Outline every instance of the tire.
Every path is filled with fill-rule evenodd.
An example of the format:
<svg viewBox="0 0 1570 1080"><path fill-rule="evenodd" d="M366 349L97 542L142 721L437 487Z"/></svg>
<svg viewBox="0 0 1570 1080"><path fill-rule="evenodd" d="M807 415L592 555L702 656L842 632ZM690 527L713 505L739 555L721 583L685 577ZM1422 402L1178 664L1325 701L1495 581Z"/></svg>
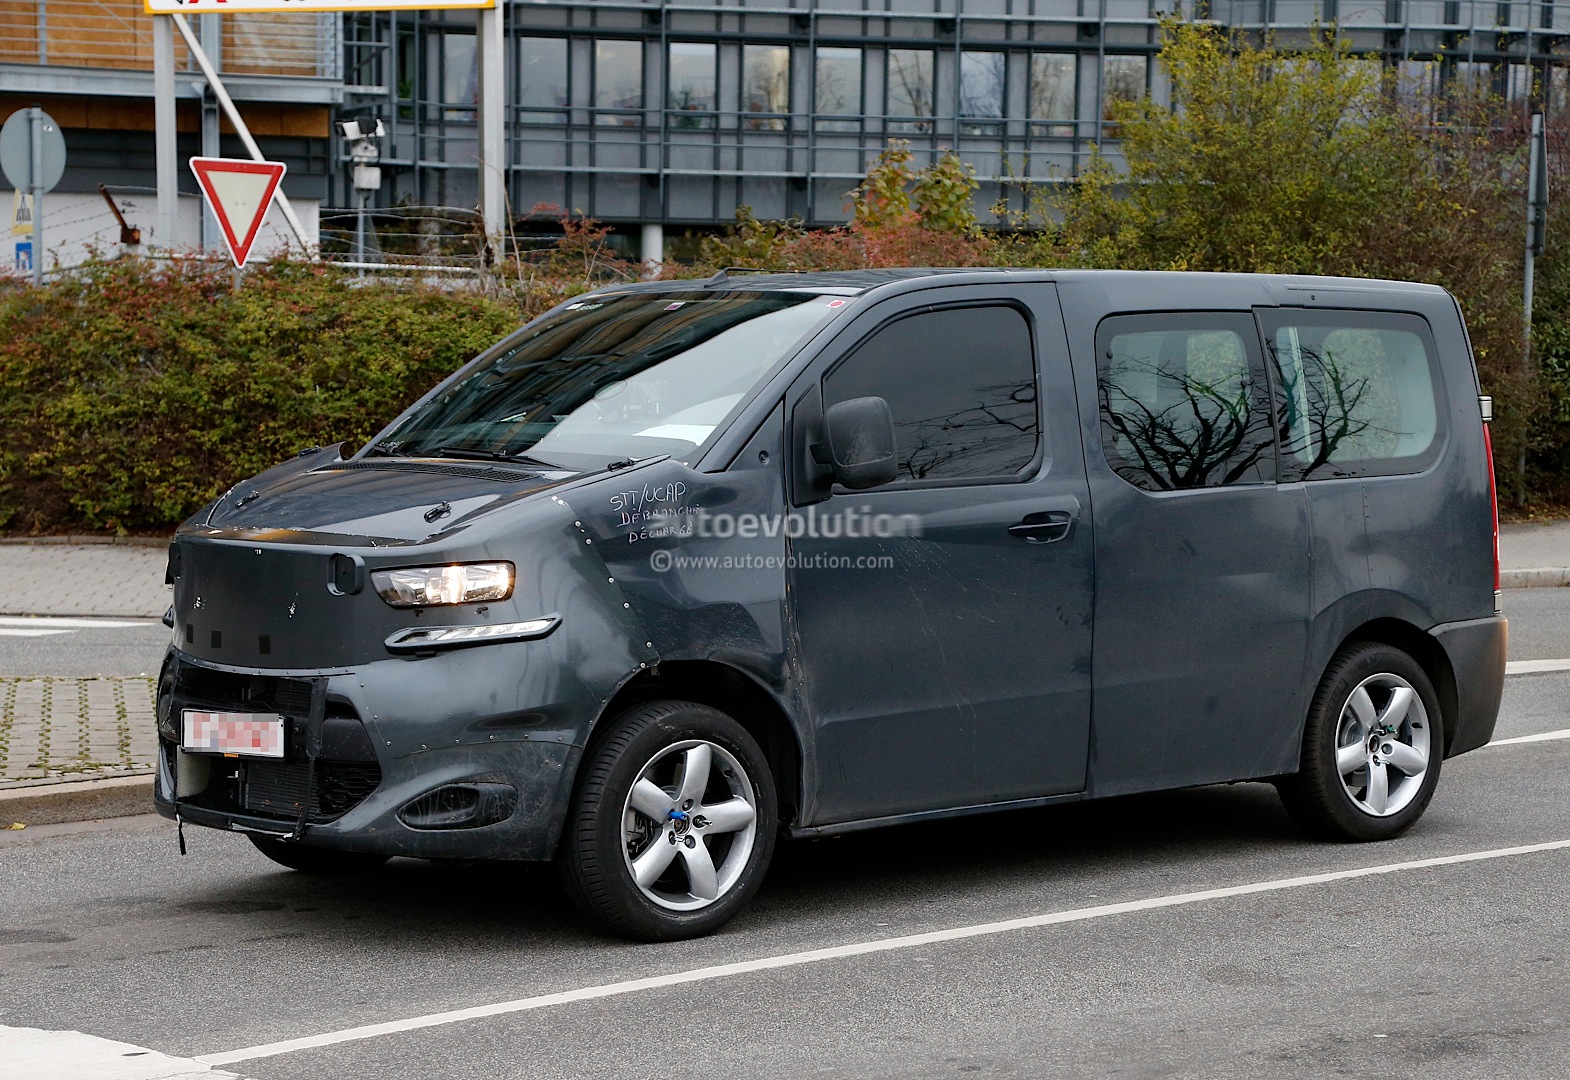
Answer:
<svg viewBox="0 0 1570 1080"><path fill-rule="evenodd" d="M369 853L344 851L317 847L255 835L248 835L251 842L267 858L290 869L318 876L346 876L370 871L389 860L390 856Z"/></svg>
<svg viewBox="0 0 1570 1080"><path fill-rule="evenodd" d="M761 882L774 848L777 817L776 795L768 762L754 738L732 718L707 706L678 701L657 701L635 707L615 719L584 765L556 860L565 889L577 906L611 932L638 941L668 941L706 935L724 924L744 906Z"/></svg>
<svg viewBox="0 0 1570 1080"><path fill-rule="evenodd" d="M1334 657L1314 696L1307 716L1299 774L1277 782L1287 808L1310 832L1327 839L1346 841L1376 841L1394 838L1409 829L1424 812L1437 787L1443 756L1443 723L1435 692L1423 668L1402 650L1373 642L1347 645Z"/></svg>

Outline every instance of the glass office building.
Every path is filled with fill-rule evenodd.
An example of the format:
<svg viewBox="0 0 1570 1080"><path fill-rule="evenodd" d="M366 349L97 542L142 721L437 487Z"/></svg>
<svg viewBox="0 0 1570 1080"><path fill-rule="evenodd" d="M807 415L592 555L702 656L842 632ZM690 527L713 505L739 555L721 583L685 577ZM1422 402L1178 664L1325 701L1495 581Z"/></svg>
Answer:
<svg viewBox="0 0 1570 1080"><path fill-rule="evenodd" d="M1010 178L1042 180L1073 175L1097 141L1116 141L1108 119L1114 101L1166 92L1156 57L1162 8L1152 0L558 0L523 3L504 0L508 74L506 192L514 214L546 202L594 216L623 230L654 223L676 231L724 225L744 203L762 218L797 217L819 226L847 220L846 195L890 138L909 141L919 167L950 148L973 166L982 182L977 209L990 208ZM382 205L473 206L477 198L476 53L473 13L445 12L346 15L345 115L384 118ZM1335 21L1354 49L1402 66L1412 81L1485 80L1509 96L1550 95L1563 83L1556 66L1570 49L1570 4L1406 0L1185 0L1181 15L1275 36L1283 44L1306 40L1316 23ZM338 205L349 202L344 173Z"/></svg>

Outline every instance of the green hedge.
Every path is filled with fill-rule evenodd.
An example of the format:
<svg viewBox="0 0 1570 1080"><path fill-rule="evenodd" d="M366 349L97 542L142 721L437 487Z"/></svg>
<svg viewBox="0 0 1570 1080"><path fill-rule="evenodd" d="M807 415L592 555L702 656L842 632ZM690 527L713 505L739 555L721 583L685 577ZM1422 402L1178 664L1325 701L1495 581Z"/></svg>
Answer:
<svg viewBox="0 0 1570 1080"><path fill-rule="evenodd" d="M476 294L359 281L320 267L280 262L249 273L237 291L227 267L195 261L126 260L90 264L41 289L11 281L0 290L0 529L10 534L164 533L235 482L313 445L365 440L423 391L522 321L514 306Z"/></svg>

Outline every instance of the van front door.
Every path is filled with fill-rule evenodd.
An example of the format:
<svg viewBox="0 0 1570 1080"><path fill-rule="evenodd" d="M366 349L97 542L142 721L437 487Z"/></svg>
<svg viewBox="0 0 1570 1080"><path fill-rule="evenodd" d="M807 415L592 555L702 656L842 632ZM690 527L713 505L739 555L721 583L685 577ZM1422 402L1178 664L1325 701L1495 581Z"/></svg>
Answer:
<svg viewBox="0 0 1570 1080"><path fill-rule="evenodd" d="M806 758L804 825L821 825L1079 792L1084 784L1088 734L1093 534L1072 384L1055 291L1045 283L1004 288L953 287L890 299L854 322L791 391L794 458L790 593L798 668L813 727ZM887 401L894 421L898 478L864 492L831 486L822 460L823 412L839 402L871 395Z"/></svg>

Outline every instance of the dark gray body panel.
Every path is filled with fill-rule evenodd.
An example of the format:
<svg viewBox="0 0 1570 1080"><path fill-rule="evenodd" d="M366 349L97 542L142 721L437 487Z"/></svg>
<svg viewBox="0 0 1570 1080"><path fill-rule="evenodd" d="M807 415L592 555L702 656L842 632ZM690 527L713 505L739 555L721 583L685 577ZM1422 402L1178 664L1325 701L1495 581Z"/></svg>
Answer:
<svg viewBox="0 0 1570 1080"><path fill-rule="evenodd" d="M1276 775L1295 771L1306 704L1333 653L1350 638L1396 625L1433 645L1453 754L1487 742L1503 679L1504 621L1494 616L1488 471L1469 351L1453 300L1436 288L1387 283L1224 275L916 271L759 277L619 287L615 290L811 289L849 300L765 379L699 453L591 475L523 472L476 463L340 460L338 448L289 462L241 485L183 526L175 541L174 667L213 670L240 687L248 676L321 681L329 707L357 717L369 735L381 781L370 795L335 820L309 823L304 842L397 854L538 859L553 854L579 760L618 693L662 666L730 674L789 730L774 749L792 756L791 827L805 834L999 806ZM1094 333L1113 312L1259 309L1283 305L1409 311L1429 321L1444 368L1446 443L1422 474L1149 494L1117 478L1099 451ZM870 541L697 537L690 526L697 510L768 516L786 512L799 439L792 412L825 368L881 318L936 302L992 296L1031 310L1040 365L1043 455L1019 483L860 492L854 502L931 520L930 536ZM506 602L412 611L389 608L370 588L340 596L328 588L335 555L374 569L498 559L517 565L517 588ZM413 799L449 783L510 783L521 795L507 820L464 829L410 829L398 814ZM560 615L548 637L407 657L390 654L385 639L410 625L504 622ZM789 569L791 556L894 553L900 570L884 578L834 580ZM1026 512L1072 506L1075 526L1064 543L1026 547L1005 534ZM287 833L276 816L214 811L181 801L187 821ZM172 756L158 784L159 810L174 813ZM161 708L224 705L166 692ZM291 716L291 754L312 720Z"/></svg>

